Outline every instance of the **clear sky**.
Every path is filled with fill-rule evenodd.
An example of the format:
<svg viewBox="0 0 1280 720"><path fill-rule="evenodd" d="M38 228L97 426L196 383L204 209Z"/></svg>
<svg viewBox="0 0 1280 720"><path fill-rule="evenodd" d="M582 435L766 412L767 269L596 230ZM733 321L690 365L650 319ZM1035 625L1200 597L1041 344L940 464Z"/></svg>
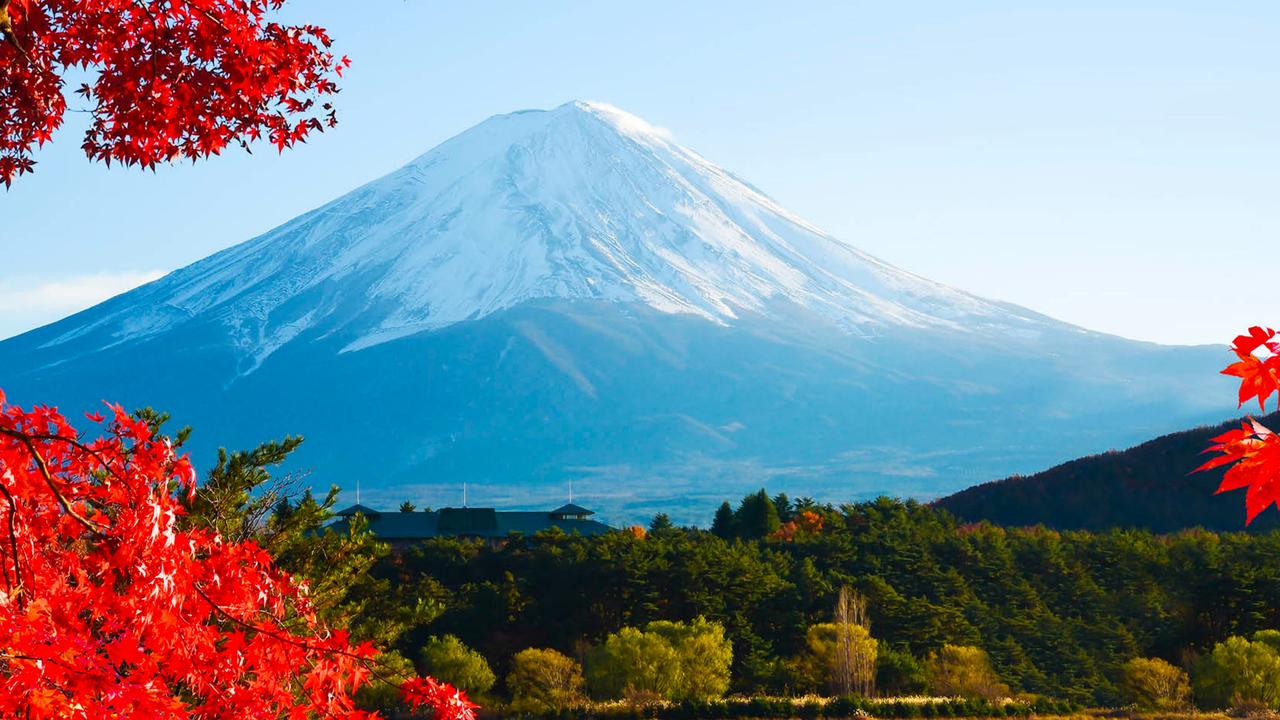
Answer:
<svg viewBox="0 0 1280 720"><path fill-rule="evenodd" d="M583 99L608 101L672 131L678 140L741 176L829 232L908 270L990 297L1011 301L1090 328L1167 343L1224 343L1247 324L1280 322L1280 297L1274 289L1280 254L1280 3L1236 1L910 2L437 2L426 0L357 4L324 0L291 3L287 15L327 26L354 63L339 97L340 127L281 157L269 148L146 173L87 164L78 148L84 115L73 115L53 145L39 153L37 171L0 196L0 337L29 329L259 233L395 168L489 115Z"/></svg>

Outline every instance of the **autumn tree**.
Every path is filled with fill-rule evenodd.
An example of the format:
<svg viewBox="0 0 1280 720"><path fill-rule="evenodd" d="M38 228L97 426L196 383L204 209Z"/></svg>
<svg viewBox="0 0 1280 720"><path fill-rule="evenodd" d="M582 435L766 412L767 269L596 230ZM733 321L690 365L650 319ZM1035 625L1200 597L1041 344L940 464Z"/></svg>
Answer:
<svg viewBox="0 0 1280 720"><path fill-rule="evenodd" d="M553 649L528 648L515 654L511 662L511 669L506 678L506 685L512 697L512 708L519 712L541 713L556 712L582 705L585 700L583 692L585 684L582 668L576 661Z"/></svg>
<svg viewBox="0 0 1280 720"><path fill-rule="evenodd" d="M1256 637L1252 640L1234 635L1215 646L1195 667L1194 684L1196 698L1203 707L1222 708L1243 704L1260 704L1273 709L1280 707L1280 654L1267 639Z"/></svg>
<svg viewBox="0 0 1280 720"><path fill-rule="evenodd" d="M992 668L988 654L979 647L946 644L930 655L927 664L930 689L938 695L972 698L977 697L992 700L1009 695L1009 688L1000 682Z"/></svg>
<svg viewBox="0 0 1280 720"><path fill-rule="evenodd" d="M489 664L483 656L453 635L446 635L439 637L431 636L421 649L419 655L421 667L426 673L446 681L472 694L478 695L486 692L492 688L496 681L496 677Z"/></svg>
<svg viewBox="0 0 1280 720"><path fill-rule="evenodd" d="M336 123L333 106L324 99L338 91L336 81L350 61L333 53L328 32L316 25L284 25L271 18L285 0L132 0L0 0L0 178L8 187L15 178L34 169L33 150L51 139L68 111L65 83L70 72L87 78L73 93L90 118L81 146L90 160L151 168L163 162L209 157L234 144L245 148L263 136L281 151Z"/></svg>
<svg viewBox="0 0 1280 720"><path fill-rule="evenodd" d="M724 626L718 623L699 616L688 622L654 621L646 625L644 632L664 638L675 651L678 660L676 669L679 680L673 694L674 699L689 700L704 700L721 696L728 690L730 683L730 670L733 658L733 646L725 636Z"/></svg>
<svg viewBox="0 0 1280 720"><path fill-rule="evenodd" d="M1256 420L1250 418L1241 423L1241 427L1213 438L1211 447L1206 451L1219 455L1198 467L1197 471L1228 466L1217 493L1246 488L1246 525L1268 507L1280 500L1280 437ZM1254 326L1246 334L1236 337L1230 349L1238 359L1221 372L1240 379L1238 399L1241 406L1255 398L1264 413L1268 399L1275 392L1280 402L1280 343L1273 329Z"/></svg>
<svg viewBox="0 0 1280 720"><path fill-rule="evenodd" d="M1122 690L1126 700L1143 710L1170 711L1185 709L1188 705L1191 692L1189 678L1185 671L1159 658L1133 658L1123 666Z"/></svg>
<svg viewBox="0 0 1280 720"><path fill-rule="evenodd" d="M371 643L353 643L345 630L328 625L315 611L308 584L294 580L253 540L233 541L206 527L185 527L178 521L187 511L180 499L195 493L195 474L187 457L176 454L172 440L154 432L154 423L112 406L110 421L97 414L89 419L105 425L104 437L87 441L54 409L39 406L30 411L6 404L0 394L0 646L0 717L137 717L142 718L369 717L354 706L354 692L388 670ZM399 684L409 704L432 707L437 720L471 720L474 707L463 693L433 679L409 677Z"/></svg>
<svg viewBox="0 0 1280 720"><path fill-rule="evenodd" d="M680 682L679 671L681 664L679 654L664 637L632 627L626 627L609 635L604 642L588 654L586 665L586 680L592 695L599 699L614 699L627 698L633 701L644 702L672 698L678 690Z"/></svg>

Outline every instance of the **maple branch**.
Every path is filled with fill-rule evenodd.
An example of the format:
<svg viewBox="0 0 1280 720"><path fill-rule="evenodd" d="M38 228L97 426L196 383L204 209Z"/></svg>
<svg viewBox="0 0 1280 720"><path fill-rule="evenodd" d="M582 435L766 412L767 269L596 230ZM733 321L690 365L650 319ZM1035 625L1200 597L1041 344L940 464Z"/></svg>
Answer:
<svg viewBox="0 0 1280 720"><path fill-rule="evenodd" d="M189 2L183 4L185 4L190 9L194 10L202 15L211 22L217 25L225 32L230 33L229 28L218 18L211 13L206 9Z"/></svg>
<svg viewBox="0 0 1280 720"><path fill-rule="evenodd" d="M89 520L78 513L57 486L46 460L36 447L31 436L25 433L0 426L0 435L6 435L19 441L32 456L46 484L58 501L64 512L95 534L100 534L102 529L97 523Z"/></svg>
<svg viewBox="0 0 1280 720"><path fill-rule="evenodd" d="M14 47L17 51L29 64L33 63L32 59L25 48L21 44L13 30L13 25L8 10L10 4L10 0L0 0L0 35L10 44Z"/></svg>
<svg viewBox="0 0 1280 720"><path fill-rule="evenodd" d="M316 646L302 641L288 634L255 625L240 619L216 603L198 584L193 582L191 586L216 612L234 624L251 631L262 633L281 641L311 651L327 654L334 654L354 659L364 664L380 680L390 683L390 679L374 672L374 666L386 669L406 681L411 676L378 660L340 649Z"/></svg>
<svg viewBox="0 0 1280 720"><path fill-rule="evenodd" d="M106 471L130 490L130 501L133 507L137 506L136 489L131 481L117 470L97 451L81 442L76 438L56 434L38 433L31 433L27 436L35 440L63 442L78 450L91 456Z"/></svg>
<svg viewBox="0 0 1280 720"><path fill-rule="evenodd" d="M13 558L14 570L14 581L10 581L8 569L4 567L6 584L9 590L15 585L22 587L22 578L18 555L18 547L15 528L16 522L16 500L6 486L0 483L0 490L4 495L9 506L9 539Z"/></svg>

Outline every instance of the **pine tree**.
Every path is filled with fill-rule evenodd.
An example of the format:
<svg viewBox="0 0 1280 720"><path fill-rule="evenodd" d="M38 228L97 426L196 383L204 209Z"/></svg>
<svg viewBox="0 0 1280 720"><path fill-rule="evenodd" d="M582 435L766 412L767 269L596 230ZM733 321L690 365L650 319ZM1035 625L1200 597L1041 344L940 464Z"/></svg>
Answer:
<svg viewBox="0 0 1280 720"><path fill-rule="evenodd" d="M723 539L731 539L734 535L735 515L730 503L726 501L720 506L715 514L711 528L711 533Z"/></svg>
<svg viewBox="0 0 1280 720"><path fill-rule="evenodd" d="M777 531L781 525L776 506L765 490L762 489L756 493L745 497L735 515L736 535L746 539L754 539L763 538Z"/></svg>
<svg viewBox="0 0 1280 720"><path fill-rule="evenodd" d="M788 496L784 493L779 493L773 497L773 504L775 505L779 518L782 523L786 523L792 519L794 515L793 507Z"/></svg>
<svg viewBox="0 0 1280 720"><path fill-rule="evenodd" d="M649 528L649 532L653 533L672 529L674 526L666 513L657 513L652 519Z"/></svg>

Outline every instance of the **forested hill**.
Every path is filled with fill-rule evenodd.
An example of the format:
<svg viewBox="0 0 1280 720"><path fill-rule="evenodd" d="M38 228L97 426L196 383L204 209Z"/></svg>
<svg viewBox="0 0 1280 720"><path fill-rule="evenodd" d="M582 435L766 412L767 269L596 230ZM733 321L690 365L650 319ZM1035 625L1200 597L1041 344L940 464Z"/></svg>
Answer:
<svg viewBox="0 0 1280 720"><path fill-rule="evenodd" d="M1217 426L1207 426L1163 436L1129 449L1078 459L1030 476L1018 476L979 485L936 501L935 505L966 521L986 520L1004 526L1044 525L1056 529L1079 529L1138 528L1164 533L1195 526L1224 531L1244 529L1245 509L1243 491L1213 495L1222 478L1222 470L1193 474L1188 473L1209 458L1201 454L1213 437L1239 424L1234 421ZM1273 509L1261 514L1247 529L1264 530L1280 527L1280 514ZM1270 427L1280 426L1280 412L1260 419Z"/></svg>

